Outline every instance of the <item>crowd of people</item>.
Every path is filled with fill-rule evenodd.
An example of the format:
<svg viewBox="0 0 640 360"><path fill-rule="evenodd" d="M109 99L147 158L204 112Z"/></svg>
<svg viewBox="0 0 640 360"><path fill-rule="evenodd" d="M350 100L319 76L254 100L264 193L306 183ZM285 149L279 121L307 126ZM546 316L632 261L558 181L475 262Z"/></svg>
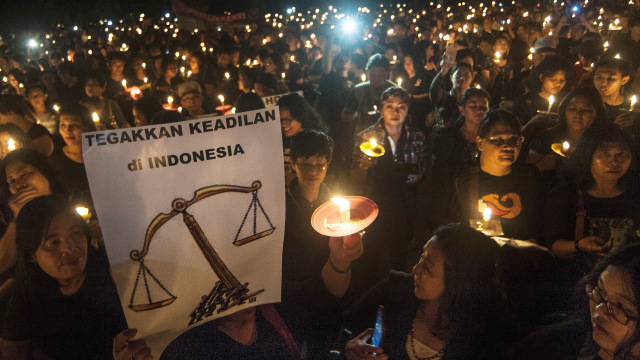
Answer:
<svg viewBox="0 0 640 360"><path fill-rule="evenodd" d="M268 14L248 23L188 29L170 17L98 22L79 26L61 26L39 33L19 34L5 36L0 48L0 268L0 359L149 359L152 351L127 325L109 269L104 242L93 205L82 153L83 132L161 124L264 108L266 99L278 98L282 134L286 206L281 303L250 308L188 330L166 348L161 359L439 359L640 359L640 145L640 4L633 2L542 2L532 6L496 3L430 3L424 10L400 4L342 14L335 8ZM312 230L311 213L335 195L363 195L375 201L380 212L365 234L329 239Z"/></svg>

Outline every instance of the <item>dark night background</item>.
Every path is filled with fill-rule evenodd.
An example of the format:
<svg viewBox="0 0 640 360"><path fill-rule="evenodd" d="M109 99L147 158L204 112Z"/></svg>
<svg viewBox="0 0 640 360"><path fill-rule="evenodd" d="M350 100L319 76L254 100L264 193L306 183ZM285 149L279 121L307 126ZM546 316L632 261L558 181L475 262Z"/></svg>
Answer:
<svg viewBox="0 0 640 360"><path fill-rule="evenodd" d="M46 28L61 23L69 25L85 23L102 18L115 19L127 17L131 14L135 17L143 12L154 19L171 10L170 0L0 0L0 32L6 34L15 31ZM326 0L317 1L305 0L183 0L186 4L205 12L215 14L220 14L224 11L235 13L243 11L250 7L255 7L265 11L283 11L286 7L295 6L302 10L311 6L316 7L339 6L349 4L357 6L365 6L367 1L360 1L356 4L345 0L332 1Z"/></svg>

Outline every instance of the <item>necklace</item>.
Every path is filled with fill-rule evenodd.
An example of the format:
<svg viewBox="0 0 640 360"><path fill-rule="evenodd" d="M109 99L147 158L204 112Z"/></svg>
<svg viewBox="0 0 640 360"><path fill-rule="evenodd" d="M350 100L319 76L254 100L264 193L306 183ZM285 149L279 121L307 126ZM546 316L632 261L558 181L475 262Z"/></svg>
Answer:
<svg viewBox="0 0 640 360"><path fill-rule="evenodd" d="M433 360L438 358L441 357L444 351L444 348L443 348L435 354L431 356L422 358L417 355L415 348L414 342L416 341L414 335L414 327L412 323L412 327L409 334L410 336L410 340L411 350L414 358L418 359L419 360Z"/></svg>

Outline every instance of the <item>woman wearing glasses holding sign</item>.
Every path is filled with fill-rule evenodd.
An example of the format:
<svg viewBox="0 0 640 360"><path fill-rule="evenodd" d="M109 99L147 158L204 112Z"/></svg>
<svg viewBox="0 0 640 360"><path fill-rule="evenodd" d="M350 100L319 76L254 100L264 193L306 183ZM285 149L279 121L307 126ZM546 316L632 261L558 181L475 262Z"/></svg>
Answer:
<svg viewBox="0 0 640 360"><path fill-rule="evenodd" d="M543 328L527 337L514 352L519 355L514 357L523 360L543 359L550 360L574 360L578 359L609 360L630 360L640 358L640 328L638 324L640 317L640 245L635 244L602 259L590 273L581 282L582 293L581 306L572 319Z"/></svg>

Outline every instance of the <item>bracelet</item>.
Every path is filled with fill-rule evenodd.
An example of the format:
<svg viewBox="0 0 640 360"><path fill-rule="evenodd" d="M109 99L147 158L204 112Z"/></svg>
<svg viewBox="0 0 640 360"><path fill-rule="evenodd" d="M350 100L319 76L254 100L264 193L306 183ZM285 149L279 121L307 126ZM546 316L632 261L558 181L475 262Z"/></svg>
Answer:
<svg viewBox="0 0 640 360"><path fill-rule="evenodd" d="M350 271L351 270L351 266L349 264L348 268L347 268L343 270L338 269L332 262L330 258L329 259L329 263L332 268L335 272L340 274L344 274Z"/></svg>
<svg viewBox="0 0 640 360"><path fill-rule="evenodd" d="M579 243L580 239L576 239L575 241L574 239L573 245L574 243L574 247L578 253L584 252L579 248Z"/></svg>

